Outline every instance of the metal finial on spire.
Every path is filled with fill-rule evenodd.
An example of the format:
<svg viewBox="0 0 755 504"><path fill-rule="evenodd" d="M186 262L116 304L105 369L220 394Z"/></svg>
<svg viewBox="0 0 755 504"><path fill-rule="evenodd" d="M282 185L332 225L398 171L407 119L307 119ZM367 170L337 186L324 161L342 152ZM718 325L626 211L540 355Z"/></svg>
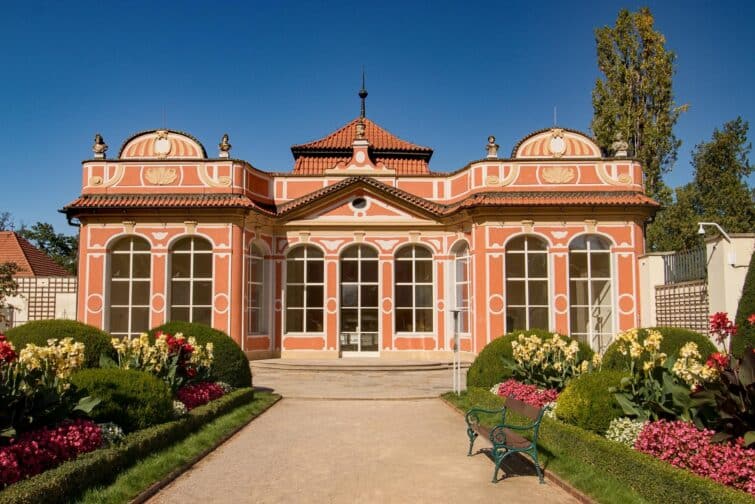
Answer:
<svg viewBox="0 0 755 504"><path fill-rule="evenodd" d="M364 68L362 68L362 87L359 92L359 96L361 100L361 105L360 118L365 118L366 113L365 108L365 101L368 93L365 87L365 77Z"/></svg>

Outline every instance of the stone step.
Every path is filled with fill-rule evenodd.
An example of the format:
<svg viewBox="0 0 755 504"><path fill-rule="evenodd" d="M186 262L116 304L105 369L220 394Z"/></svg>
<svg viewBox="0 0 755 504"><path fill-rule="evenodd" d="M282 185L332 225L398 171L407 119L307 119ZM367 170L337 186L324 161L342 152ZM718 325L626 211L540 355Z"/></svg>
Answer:
<svg viewBox="0 0 755 504"><path fill-rule="evenodd" d="M439 371L450 370L454 367L452 362L424 361L380 361L376 359L365 360L359 359L342 359L330 361L313 361L285 359L266 359L249 362L252 369L269 370L316 372L369 372L382 371L403 372L430 371ZM461 367L465 370L469 368L471 362L462 362Z"/></svg>

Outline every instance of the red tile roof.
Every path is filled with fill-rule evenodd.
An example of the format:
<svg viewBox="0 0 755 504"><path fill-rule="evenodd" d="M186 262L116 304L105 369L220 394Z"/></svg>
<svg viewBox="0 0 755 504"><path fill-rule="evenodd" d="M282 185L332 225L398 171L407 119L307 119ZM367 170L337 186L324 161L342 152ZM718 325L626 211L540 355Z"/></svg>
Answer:
<svg viewBox="0 0 755 504"><path fill-rule="evenodd" d="M93 209L148 208L241 208L256 209L269 214L275 213L269 206L256 203L244 195L232 194L100 194L96 195L83 195L64 207L63 210L70 215L72 210Z"/></svg>
<svg viewBox="0 0 755 504"><path fill-rule="evenodd" d="M384 151L399 151L432 152L431 148L417 145L397 137L367 118L363 118L365 129L365 137L374 149ZM311 142L292 146L292 150L315 150L350 149L356 136L356 127L360 119L356 118L344 126L325 137Z"/></svg>
<svg viewBox="0 0 755 504"><path fill-rule="evenodd" d="M0 262L14 262L18 267L18 271L15 276L23 277L48 276L72 276L69 272L44 253L35 247L25 239L12 231L0 231Z"/></svg>

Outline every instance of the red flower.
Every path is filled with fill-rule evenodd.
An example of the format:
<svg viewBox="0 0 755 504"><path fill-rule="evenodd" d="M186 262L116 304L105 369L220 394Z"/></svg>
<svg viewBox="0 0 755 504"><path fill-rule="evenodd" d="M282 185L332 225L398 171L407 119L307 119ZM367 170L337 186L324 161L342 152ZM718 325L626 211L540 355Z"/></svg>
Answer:
<svg viewBox="0 0 755 504"><path fill-rule="evenodd" d="M0 333L0 363L9 363L14 361L17 357L17 355L10 343L7 340L6 336Z"/></svg>
<svg viewBox="0 0 755 504"><path fill-rule="evenodd" d="M752 313L747 319L747 320L751 325L755 325L755 313Z"/></svg>
<svg viewBox="0 0 755 504"><path fill-rule="evenodd" d="M710 316L710 333L716 336L719 342L723 343L727 337L732 337L736 335L737 329L736 325L734 325L732 321L728 319L728 314L725 312L718 312Z"/></svg>
<svg viewBox="0 0 755 504"><path fill-rule="evenodd" d="M179 389L176 395L179 400L184 403L187 409L190 410L196 407L203 405L224 395L225 393L222 387L216 383L208 382L200 382L186 385Z"/></svg>
<svg viewBox="0 0 755 504"><path fill-rule="evenodd" d="M718 352L714 352L716 353L712 353L706 362L706 366L720 370L726 368L729 364L729 356Z"/></svg>

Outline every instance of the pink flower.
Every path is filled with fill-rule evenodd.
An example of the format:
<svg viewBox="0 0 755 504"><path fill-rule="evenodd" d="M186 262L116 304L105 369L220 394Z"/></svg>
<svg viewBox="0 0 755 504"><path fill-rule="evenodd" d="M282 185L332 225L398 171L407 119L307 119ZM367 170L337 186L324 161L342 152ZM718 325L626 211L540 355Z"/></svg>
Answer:
<svg viewBox="0 0 755 504"><path fill-rule="evenodd" d="M554 402L558 396L558 391L554 389L540 389L533 385L525 384L513 379L510 379L505 382L501 383L498 388L497 395L507 397L511 397L529 404L535 407L540 408L551 402Z"/></svg>
<svg viewBox="0 0 755 504"><path fill-rule="evenodd" d="M188 410L198 407L223 396L225 392L221 386L216 383L210 382L196 382L198 383L189 384L182 387L176 393L177 399L181 401L185 405Z"/></svg>
<svg viewBox="0 0 755 504"><path fill-rule="evenodd" d="M755 325L755 313L752 313L747 319L747 320L751 325Z"/></svg>

